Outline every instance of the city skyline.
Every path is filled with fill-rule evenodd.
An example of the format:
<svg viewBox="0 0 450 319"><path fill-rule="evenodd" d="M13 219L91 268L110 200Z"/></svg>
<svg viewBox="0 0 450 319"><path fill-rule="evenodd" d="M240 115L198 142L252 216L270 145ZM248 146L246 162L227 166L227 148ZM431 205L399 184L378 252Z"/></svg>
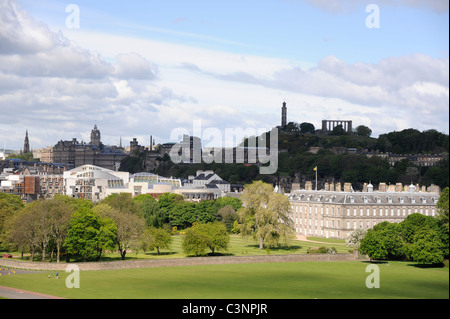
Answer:
<svg viewBox="0 0 450 319"><path fill-rule="evenodd" d="M279 125L282 101L286 101L288 110L287 121L313 123L318 130L323 119L352 119L355 126L365 125L371 128L374 136L396 130L411 128L422 130L433 129L448 134L449 83L448 72L448 1L378 1L380 28L369 28L366 20L374 12L366 11L369 1L276 1L216 2L188 1L110 3L105 1L73 1L73 7L57 1L0 0L0 146L16 150L22 149L26 129L29 134L29 144L32 149L53 146L57 141L75 138L86 141L95 123L102 132L102 143L118 146L120 137L124 144L136 137L141 145L147 145L150 134L160 143L169 141L171 130L178 128L192 129L193 121L201 121L203 127L214 127L223 132L227 128L271 128Z"/></svg>

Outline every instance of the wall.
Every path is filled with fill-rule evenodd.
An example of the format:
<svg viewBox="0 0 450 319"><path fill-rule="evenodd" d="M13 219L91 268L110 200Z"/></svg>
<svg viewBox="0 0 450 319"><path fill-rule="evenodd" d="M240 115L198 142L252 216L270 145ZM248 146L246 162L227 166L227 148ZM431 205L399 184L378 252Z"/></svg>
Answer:
<svg viewBox="0 0 450 319"><path fill-rule="evenodd" d="M357 254L350 253L348 254L303 254L281 255L240 256L208 257L176 258L170 259L138 260L104 262L70 263L78 266L82 270L107 270L118 269L141 268L164 267L202 265L227 264L254 263L283 262L328 261L351 261L359 259ZM62 263L27 262L10 259L0 258L0 265L3 267L8 267L24 269L39 270L43 270L64 271L68 263Z"/></svg>

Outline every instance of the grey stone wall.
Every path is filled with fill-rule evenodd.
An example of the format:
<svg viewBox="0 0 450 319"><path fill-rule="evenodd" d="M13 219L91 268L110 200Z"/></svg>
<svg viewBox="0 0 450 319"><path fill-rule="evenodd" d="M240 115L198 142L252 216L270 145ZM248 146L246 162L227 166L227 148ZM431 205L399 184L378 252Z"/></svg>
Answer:
<svg viewBox="0 0 450 319"><path fill-rule="evenodd" d="M331 261L350 261L359 259L357 254L350 253L348 254L304 254L282 255L239 256L200 257L179 258L167 259L114 261L110 262L95 262L65 263L30 262L20 261L12 259L0 258L0 266L22 269L37 270L64 271L68 265L73 264L77 265L80 270L108 270L119 269L142 268L165 267L201 265L228 264L253 263L291 262L322 261L322 262Z"/></svg>

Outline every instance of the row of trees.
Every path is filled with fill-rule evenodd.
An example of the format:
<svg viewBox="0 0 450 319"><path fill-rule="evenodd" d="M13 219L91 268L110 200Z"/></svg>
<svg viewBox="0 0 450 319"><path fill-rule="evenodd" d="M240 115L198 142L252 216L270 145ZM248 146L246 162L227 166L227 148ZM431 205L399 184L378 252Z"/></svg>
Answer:
<svg viewBox="0 0 450 319"><path fill-rule="evenodd" d="M17 250L30 253L30 260L34 260L36 253L40 253L43 262L47 260L59 262L64 255L67 260L77 255L81 260L99 260L105 251L117 250L123 260L130 249L155 250L159 254L161 249L169 248L172 242L172 235L180 229L184 229L183 249L187 255L203 255L208 248L213 253L227 249L229 241L229 232L240 233L244 236L252 236L260 242L260 248L288 243L294 233L288 214L290 207L287 197L274 193L272 186L259 181L247 186L241 200L229 197L195 203L184 201L182 196L169 193L161 195L158 201L148 195L140 195L134 198L129 194L114 194L95 205L90 201L61 195L56 195L52 200L38 200L26 205L22 204L18 196L3 194L0 198L0 226L1 236L0 247Z"/></svg>
<svg viewBox="0 0 450 319"><path fill-rule="evenodd" d="M185 202L182 196L167 193L162 195L158 202L149 195L141 195L131 199L131 194L115 194L108 197L96 205L87 200L71 198L67 196L57 195L52 200L40 200L24 205L18 196L7 194L0 194L0 226L1 236L0 247L19 250L30 253L30 260L34 259L36 253L40 253L43 261L49 259L59 261L63 252L67 259L71 255L77 255L83 260L93 259L98 260L104 251L117 249L123 260L130 248L158 249L168 246L161 243L161 229L171 236L171 227L185 229L196 223L222 222L225 229L233 227L233 223L239 218L235 211L241 207L241 200L233 198L222 198L215 201L207 201L199 203L193 203Z"/></svg>

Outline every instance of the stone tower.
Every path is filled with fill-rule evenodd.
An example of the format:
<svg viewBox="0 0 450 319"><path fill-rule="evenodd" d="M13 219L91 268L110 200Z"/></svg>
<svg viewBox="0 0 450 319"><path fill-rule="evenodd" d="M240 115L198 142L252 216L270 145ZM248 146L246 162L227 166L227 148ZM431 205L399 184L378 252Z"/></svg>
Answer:
<svg viewBox="0 0 450 319"><path fill-rule="evenodd" d="M25 138L24 143L23 153L29 153L30 151L29 141L28 136L28 132L26 129L26 134Z"/></svg>
<svg viewBox="0 0 450 319"><path fill-rule="evenodd" d="M100 132L97 128L97 125L95 125L93 130L91 132L91 145L94 146L100 146L101 142L101 136Z"/></svg>
<svg viewBox="0 0 450 319"><path fill-rule="evenodd" d="M281 123L281 127L284 127L287 123L287 111L286 102L283 102L282 111Z"/></svg>

